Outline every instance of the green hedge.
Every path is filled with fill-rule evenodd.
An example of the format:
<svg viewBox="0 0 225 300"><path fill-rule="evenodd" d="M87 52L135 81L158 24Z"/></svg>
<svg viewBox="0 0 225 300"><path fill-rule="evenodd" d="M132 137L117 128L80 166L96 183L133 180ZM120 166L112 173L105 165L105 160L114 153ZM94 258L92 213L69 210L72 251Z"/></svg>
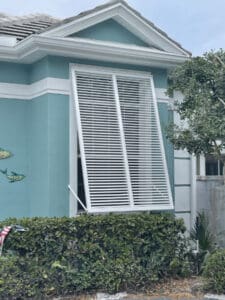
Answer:
<svg viewBox="0 0 225 300"><path fill-rule="evenodd" d="M205 279L205 289L212 292L219 293L225 293L225 249L221 250L218 250L214 253L209 256L205 264L204 268L203 275Z"/></svg>
<svg viewBox="0 0 225 300"><path fill-rule="evenodd" d="M4 299L16 297L26 298L36 295L68 295L77 293L101 291L114 292L122 290L140 290L145 289L158 280L173 275L183 275L187 270L184 235L185 230L183 221L177 220L170 214L153 214L141 213L139 214L115 214L95 216L89 215L83 215L76 218L39 218L15 220L10 218L0 225L19 224L30 230L23 233L11 233L6 240L3 255L0 262L0 294Z"/></svg>

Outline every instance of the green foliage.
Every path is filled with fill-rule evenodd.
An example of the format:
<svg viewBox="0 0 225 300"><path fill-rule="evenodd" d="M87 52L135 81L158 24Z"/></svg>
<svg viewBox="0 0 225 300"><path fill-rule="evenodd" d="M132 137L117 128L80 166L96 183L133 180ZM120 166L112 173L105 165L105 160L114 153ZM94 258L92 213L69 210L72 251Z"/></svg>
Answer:
<svg viewBox="0 0 225 300"><path fill-rule="evenodd" d="M191 231L190 236L192 239L200 241L199 242L199 247L201 251L207 251L211 252L214 248L215 242L214 243L214 238L209 228L209 221L208 216L204 213L206 212L198 212L194 226L194 227Z"/></svg>
<svg viewBox="0 0 225 300"><path fill-rule="evenodd" d="M197 215L194 226L191 231L190 234L190 238L194 240L194 241L198 241L199 245L199 253L194 254L192 258L193 261L195 265L196 271L196 273L200 273L202 270L202 266L205 260L209 254L210 253L214 250L215 246L214 237L211 232L209 228L209 221L208 216L204 213L206 212L199 212Z"/></svg>
<svg viewBox="0 0 225 300"><path fill-rule="evenodd" d="M205 279L205 289L212 292L217 293L225 293L225 249L221 250L218 250L214 253L209 256L207 260L204 268L203 275Z"/></svg>
<svg viewBox="0 0 225 300"><path fill-rule="evenodd" d="M0 291L1 299L26 299L31 297L38 296L37 297L41 295L39 291L44 285L45 281L44 274L44 269L39 266L33 261L27 261L25 257L9 256L4 257L0 257Z"/></svg>
<svg viewBox="0 0 225 300"><path fill-rule="evenodd" d="M104 291L114 292L126 289L132 291L145 289L155 282L165 277L183 275L187 270L186 265L186 248L183 234L185 230L182 220L176 220L172 214L155 214L139 213L141 214L105 215L98 216L84 215L74 218L39 218L15 220L10 218L0 225L19 224L30 230L23 233L11 233L5 242L4 255L0 264L0 294L11 299L15 296L23 298L30 297L39 293L40 297L44 295L67 295L84 292ZM176 260L176 267L172 260Z"/></svg>
<svg viewBox="0 0 225 300"><path fill-rule="evenodd" d="M189 152L197 155L202 153L215 155L219 159L224 160L221 154L222 150L225 149L225 52L221 50L220 51L207 53L202 57L195 57L189 60L174 70L170 77L170 81L168 93L171 97L175 91L180 91L183 95L183 102L175 102L175 109L183 122L182 126L170 125L168 128L168 138L174 145L176 149L185 149Z"/></svg>

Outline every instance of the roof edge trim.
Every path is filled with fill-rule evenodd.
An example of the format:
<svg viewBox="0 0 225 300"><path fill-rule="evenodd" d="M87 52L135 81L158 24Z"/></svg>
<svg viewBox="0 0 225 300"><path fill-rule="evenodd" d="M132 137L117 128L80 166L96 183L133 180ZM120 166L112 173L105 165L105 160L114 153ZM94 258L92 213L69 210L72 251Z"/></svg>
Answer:
<svg viewBox="0 0 225 300"><path fill-rule="evenodd" d="M24 63L32 63L48 55L52 55L75 58L118 63L145 66L151 66L163 68L170 68L182 63L188 59L188 58L182 55L178 55L173 53L168 53L144 47L127 45L116 43L89 40L78 38L73 39L54 37L46 37L35 35L29 37L13 47L0 46L0 60Z"/></svg>
<svg viewBox="0 0 225 300"><path fill-rule="evenodd" d="M183 55L187 57L191 57L191 53L183 48L177 42L172 39L164 32L158 28L152 23L145 18L138 12L122 0L113 1L100 6L72 18L67 19L55 26L53 26L48 29L40 34L42 36L52 36L65 37L89 27L95 25L108 19L112 18L119 23L129 30L144 41L150 45L154 45L162 49L167 52L172 52Z"/></svg>

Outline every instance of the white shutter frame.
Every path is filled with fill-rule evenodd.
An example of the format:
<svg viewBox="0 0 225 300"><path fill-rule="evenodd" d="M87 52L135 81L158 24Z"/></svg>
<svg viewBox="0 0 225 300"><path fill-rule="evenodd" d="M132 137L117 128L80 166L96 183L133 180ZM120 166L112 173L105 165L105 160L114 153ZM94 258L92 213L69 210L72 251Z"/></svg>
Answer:
<svg viewBox="0 0 225 300"><path fill-rule="evenodd" d="M159 121L157 117L158 110L156 100L153 94L154 88L153 81L150 81L150 74L147 78L131 77L127 74L126 76L118 74L117 78L119 95L123 122L123 127L125 134L126 150L127 150L133 194L134 204L134 208L143 207L147 207L151 210L157 210L159 205L164 205L164 209L170 209L171 205L169 193L170 187L168 184L168 175L165 164L164 155L162 151L163 147Z"/></svg>
<svg viewBox="0 0 225 300"><path fill-rule="evenodd" d="M91 207L90 206L90 198L89 187L87 171L85 160L86 162L86 160L84 148L84 144L82 131L80 114L80 110L79 106L77 89L76 74L73 70L71 75L72 79L72 87L75 100L75 110L77 125L78 133L78 137L80 142L79 146L80 148L81 162L83 173L84 190L86 199L86 206L88 211L90 211Z"/></svg>
<svg viewBox="0 0 225 300"><path fill-rule="evenodd" d="M156 97L152 75L150 73L116 69L83 65L71 65L73 92L75 102L77 126L79 139L84 183L87 208L88 212L92 213L109 212L119 212L142 211L150 210L152 211L169 210L173 209L173 203L167 167L160 123L157 104ZM88 177L88 172L86 162L84 139L92 139L87 135L83 135L82 128L81 113L79 105L79 101L76 76L77 72L85 72L93 74L97 76L104 74L112 79L113 85L114 99L116 106L116 110L119 127L120 140L121 142L123 157L123 165L126 175L127 189L127 193L129 197L128 201L131 205L117 205L121 200L116 200L116 193L112 205L97 207L92 205L92 201L90 193L90 187ZM153 200L151 205L140 204L146 202L143 199L139 205L134 204L132 185L131 180L130 168L135 166L129 165L128 161L126 140L124 130L124 126L121 115L120 98L118 88L118 78L121 76L126 76L135 80L148 80L150 84L149 85L153 97L154 117L156 120L157 133L159 141L163 165L162 172L164 173L166 180L166 185L161 187L157 192L158 193ZM155 172L155 176L153 179L153 188L154 186L154 182L159 183L157 178L160 178L157 173L162 168L157 166L157 162L155 159L151 170ZM103 112L104 116L104 108L101 108L95 117L99 118ZM96 120L99 127L102 123L104 129L104 121L101 121L101 118ZM104 194L104 186L97 190L100 195ZM108 193L104 203L109 203L109 198ZM165 192L168 196L166 202L161 200L165 197ZM118 172L118 167L112 166L112 174L114 171L113 167ZM104 136L98 136L99 140L104 139ZM140 194L144 194L145 187ZM95 203L100 201L95 198ZM115 125L110 125L111 129ZM100 151L97 147L95 151ZM144 170L148 170L147 166ZM120 190L119 185L117 190ZM100 96L100 102L102 97ZM150 160L150 166L152 163ZM112 145L112 150L114 146ZM121 201L123 204L123 199ZM154 165L156 164L157 168Z"/></svg>

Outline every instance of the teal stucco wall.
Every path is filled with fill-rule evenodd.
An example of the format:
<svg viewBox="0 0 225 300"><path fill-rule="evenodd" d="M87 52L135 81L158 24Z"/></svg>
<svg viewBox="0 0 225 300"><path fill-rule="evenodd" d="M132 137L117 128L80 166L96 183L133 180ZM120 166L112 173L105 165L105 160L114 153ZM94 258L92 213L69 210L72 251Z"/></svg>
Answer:
<svg viewBox="0 0 225 300"><path fill-rule="evenodd" d="M30 170L29 175L29 199L33 199L30 202L30 216L64 216L69 214L68 190L69 150L69 107L69 97L64 95L50 94L45 95L34 99L29 104L28 114L29 116L28 124L30 124L28 134L28 138L29 166Z"/></svg>
<svg viewBox="0 0 225 300"><path fill-rule="evenodd" d="M0 173L0 220L9 217L44 216L65 216L69 214L68 188L69 152L69 97L65 95L47 94L29 101L9 99L0 99L0 147L12 152L13 156L7 159L0 160L0 169L21 173L26 176L24 180L17 182L9 183L6 177Z"/></svg>
<svg viewBox="0 0 225 300"><path fill-rule="evenodd" d="M104 41L116 42L126 44L131 44L139 46L148 47L148 44L147 44L135 35L129 31L113 19L110 19L90 27L70 36L70 37L74 37L85 38Z"/></svg>
<svg viewBox="0 0 225 300"><path fill-rule="evenodd" d="M27 105L26 101L22 101L11 99L0 99L0 147L11 152L13 156L7 159L0 159L0 169L3 170L7 169L9 173L12 171L27 175L28 171L27 148L26 146L27 142ZM27 200L27 178L24 180L17 183L9 183L6 177L0 172L0 219L15 216L21 217L29 215L29 204Z"/></svg>

